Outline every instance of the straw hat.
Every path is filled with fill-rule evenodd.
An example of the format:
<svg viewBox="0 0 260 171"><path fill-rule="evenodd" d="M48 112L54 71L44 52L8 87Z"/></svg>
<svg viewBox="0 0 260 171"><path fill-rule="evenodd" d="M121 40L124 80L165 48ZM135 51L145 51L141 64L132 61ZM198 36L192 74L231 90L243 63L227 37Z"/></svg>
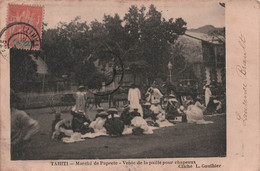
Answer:
<svg viewBox="0 0 260 171"><path fill-rule="evenodd" d="M85 88L85 86L81 86L83 85L79 86L78 90L86 89Z"/></svg>
<svg viewBox="0 0 260 171"><path fill-rule="evenodd" d="M117 113L119 111L115 108L109 108L108 111L108 113Z"/></svg>
<svg viewBox="0 0 260 171"><path fill-rule="evenodd" d="M108 113L104 111L102 111L98 114L101 115L106 115L107 117Z"/></svg>
<svg viewBox="0 0 260 171"><path fill-rule="evenodd" d="M95 110L100 111L104 111L104 108L102 107L97 107L97 109Z"/></svg>
<svg viewBox="0 0 260 171"><path fill-rule="evenodd" d="M77 115L78 114L84 115L84 111L80 110L76 111Z"/></svg>
<svg viewBox="0 0 260 171"><path fill-rule="evenodd" d="M169 97L174 97L175 99L175 95L174 94L170 94Z"/></svg>
<svg viewBox="0 0 260 171"><path fill-rule="evenodd" d="M172 102L178 102L176 98L170 98L169 101Z"/></svg>

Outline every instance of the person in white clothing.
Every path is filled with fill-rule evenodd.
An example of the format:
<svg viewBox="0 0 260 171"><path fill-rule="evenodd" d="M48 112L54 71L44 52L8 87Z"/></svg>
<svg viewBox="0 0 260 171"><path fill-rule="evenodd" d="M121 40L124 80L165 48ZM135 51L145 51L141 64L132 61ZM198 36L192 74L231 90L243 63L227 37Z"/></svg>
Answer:
<svg viewBox="0 0 260 171"><path fill-rule="evenodd" d="M76 102L75 109L73 108L75 111L75 112L82 111L85 113L86 113L86 109L85 107L87 99L87 94L86 96L85 88L84 86L80 86L78 89L78 90L75 95L76 95Z"/></svg>
<svg viewBox="0 0 260 171"><path fill-rule="evenodd" d="M146 99L147 101L153 103L151 104L160 103L161 99L163 96L163 95L158 88L152 87L150 87L147 91L146 95L148 95L148 97Z"/></svg>
<svg viewBox="0 0 260 171"><path fill-rule="evenodd" d="M152 98L151 99L151 103L160 103L161 99L163 96L163 95L158 88L153 88Z"/></svg>
<svg viewBox="0 0 260 171"><path fill-rule="evenodd" d="M210 85L207 84L205 87L205 106L207 107L208 104L212 95L212 93L210 89Z"/></svg>
<svg viewBox="0 0 260 171"><path fill-rule="evenodd" d="M128 100L130 104L129 106L130 108L130 112L134 110L132 109L136 109L134 108L138 109L138 111L143 118L143 113L142 106L140 104L141 94L139 89L133 84L129 90L128 93Z"/></svg>

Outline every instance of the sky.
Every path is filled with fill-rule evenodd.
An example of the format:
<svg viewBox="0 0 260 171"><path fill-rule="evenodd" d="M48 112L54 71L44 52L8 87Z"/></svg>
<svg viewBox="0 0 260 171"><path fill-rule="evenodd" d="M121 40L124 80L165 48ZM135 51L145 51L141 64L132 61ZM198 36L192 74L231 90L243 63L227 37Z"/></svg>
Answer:
<svg viewBox="0 0 260 171"><path fill-rule="evenodd" d="M142 0L137 1L131 0L127 1L121 0L89 0L87 1L59 1L52 2L48 1L43 3L45 12L44 17L44 22L48 24L47 28L51 28L56 27L58 22L69 22L75 18L76 16L80 16L82 21L86 21L89 23L94 20L102 21L104 14L114 15L117 12L122 20L125 13L127 13L130 6L132 5L136 5L140 8L143 4L147 9L152 4L154 4L158 11L162 12L162 16L167 19L172 18L177 18L182 17L187 23L187 28L197 28L206 25L213 25L216 27L225 27L225 8L219 5L219 3L217 0L207 1L203 0L197 1L183 1L178 0L174 1L166 0Z"/></svg>

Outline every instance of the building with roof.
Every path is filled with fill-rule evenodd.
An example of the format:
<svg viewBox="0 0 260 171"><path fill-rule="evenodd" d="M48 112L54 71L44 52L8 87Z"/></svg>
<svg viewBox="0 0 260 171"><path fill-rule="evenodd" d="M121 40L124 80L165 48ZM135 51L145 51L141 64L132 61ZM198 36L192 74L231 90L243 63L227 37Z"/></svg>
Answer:
<svg viewBox="0 0 260 171"><path fill-rule="evenodd" d="M210 36L207 35L207 34L191 32L187 31L185 35L179 37L178 41L184 45L183 51L184 49L183 54L186 59L192 66L193 73L194 73L196 78L199 82L200 86L204 84L213 84L217 83L221 85L225 86L225 43L220 43L216 41Z"/></svg>

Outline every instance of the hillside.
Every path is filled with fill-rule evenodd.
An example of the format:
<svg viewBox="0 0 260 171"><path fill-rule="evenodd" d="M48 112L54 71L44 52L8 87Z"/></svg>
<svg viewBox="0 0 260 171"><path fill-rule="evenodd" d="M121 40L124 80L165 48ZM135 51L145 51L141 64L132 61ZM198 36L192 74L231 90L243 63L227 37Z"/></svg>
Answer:
<svg viewBox="0 0 260 171"><path fill-rule="evenodd" d="M220 30L223 28L219 28L212 26L214 25L207 25L194 29L189 29L188 31L192 32L201 33L207 34L212 31L216 30Z"/></svg>

